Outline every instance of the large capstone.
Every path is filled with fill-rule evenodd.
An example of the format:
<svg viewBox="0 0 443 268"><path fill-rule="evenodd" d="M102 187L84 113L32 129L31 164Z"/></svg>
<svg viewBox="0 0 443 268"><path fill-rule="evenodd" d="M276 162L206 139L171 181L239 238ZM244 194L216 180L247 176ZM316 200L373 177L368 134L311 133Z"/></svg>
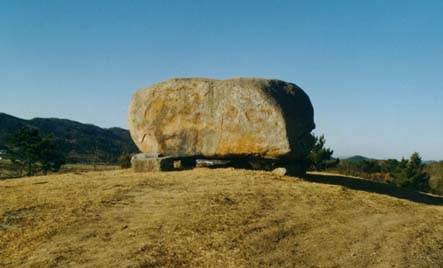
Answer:
<svg viewBox="0 0 443 268"><path fill-rule="evenodd" d="M219 80L199 78L186 78L182 79L172 79L141 89L134 94L129 109L129 127L131 135L139 149L145 153L176 157L231 158L258 157L266 159L303 159L313 147L313 140L311 132L314 128L313 108L309 98L304 91L294 84L282 81L251 78L238 78L226 80Z"/></svg>

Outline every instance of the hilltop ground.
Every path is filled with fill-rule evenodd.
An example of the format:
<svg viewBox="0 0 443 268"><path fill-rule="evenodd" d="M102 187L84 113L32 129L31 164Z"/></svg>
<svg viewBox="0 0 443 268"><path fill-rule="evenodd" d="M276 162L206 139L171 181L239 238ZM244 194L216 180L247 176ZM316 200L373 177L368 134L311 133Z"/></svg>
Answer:
<svg viewBox="0 0 443 268"><path fill-rule="evenodd" d="M136 174L129 171L112 171L76 173L0 181L0 267L239 267L443 267L443 199L410 192L387 185L346 177L312 174L305 180L289 177L279 177L271 173L229 169L196 169L191 171Z"/></svg>

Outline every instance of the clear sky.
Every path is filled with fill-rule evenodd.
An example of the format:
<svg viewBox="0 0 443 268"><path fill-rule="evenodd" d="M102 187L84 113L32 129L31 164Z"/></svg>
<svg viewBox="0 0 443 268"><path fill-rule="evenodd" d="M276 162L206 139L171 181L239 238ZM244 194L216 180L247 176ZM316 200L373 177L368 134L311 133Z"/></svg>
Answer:
<svg viewBox="0 0 443 268"><path fill-rule="evenodd" d="M127 109L132 93L139 88L173 77L209 77L213 78L248 77L276 78L296 83L308 93L315 108L316 134L325 134L328 144L338 156L363 155L380 158L409 156L414 151L420 152L424 159L443 159L443 1L374 0L368 1L314 1L225 1L32 1L0 0L0 111L24 118L43 117L66 118L105 127L117 126L127 127Z"/></svg>

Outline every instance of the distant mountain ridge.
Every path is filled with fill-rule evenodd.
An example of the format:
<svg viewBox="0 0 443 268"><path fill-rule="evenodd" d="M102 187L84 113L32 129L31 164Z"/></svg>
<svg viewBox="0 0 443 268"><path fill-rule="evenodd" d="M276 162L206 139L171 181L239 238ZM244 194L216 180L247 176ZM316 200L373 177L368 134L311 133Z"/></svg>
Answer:
<svg viewBox="0 0 443 268"><path fill-rule="evenodd" d="M68 162L74 163L78 162L85 163L95 162L110 163L116 163L120 155L125 152L131 153L138 152L138 150L131 138L128 130L116 127L106 129L90 124L85 124L67 119L49 118L36 118L29 120L21 119L4 113L0 113L0 149L4 147L10 137L18 130L23 127L29 127L36 128L44 135L54 134L57 146L66 156Z"/></svg>
<svg viewBox="0 0 443 268"><path fill-rule="evenodd" d="M384 161L388 159L391 159L402 160L398 158L389 158L381 159L369 158L364 156L358 155L354 155L356 156L347 157L343 157L339 159L344 160L352 162L371 161ZM423 163L426 164L431 164L439 161L437 160L423 160Z"/></svg>

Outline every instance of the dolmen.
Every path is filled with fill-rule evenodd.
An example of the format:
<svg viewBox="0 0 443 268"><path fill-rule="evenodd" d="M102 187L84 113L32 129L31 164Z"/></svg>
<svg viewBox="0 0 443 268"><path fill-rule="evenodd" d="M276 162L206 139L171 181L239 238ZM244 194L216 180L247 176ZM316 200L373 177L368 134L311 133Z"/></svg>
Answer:
<svg viewBox="0 0 443 268"><path fill-rule="evenodd" d="M136 172L170 170L194 167L197 159L205 159L209 161L225 161L236 167L270 170L279 167L285 167L293 174L300 175L306 171L306 158L313 146L314 140L311 132L315 127L313 106L307 94L295 84L282 81L256 78L238 78L223 80L200 78L175 78L140 89L134 93L129 108L128 123L131 137L142 153L132 157L132 166Z"/></svg>

